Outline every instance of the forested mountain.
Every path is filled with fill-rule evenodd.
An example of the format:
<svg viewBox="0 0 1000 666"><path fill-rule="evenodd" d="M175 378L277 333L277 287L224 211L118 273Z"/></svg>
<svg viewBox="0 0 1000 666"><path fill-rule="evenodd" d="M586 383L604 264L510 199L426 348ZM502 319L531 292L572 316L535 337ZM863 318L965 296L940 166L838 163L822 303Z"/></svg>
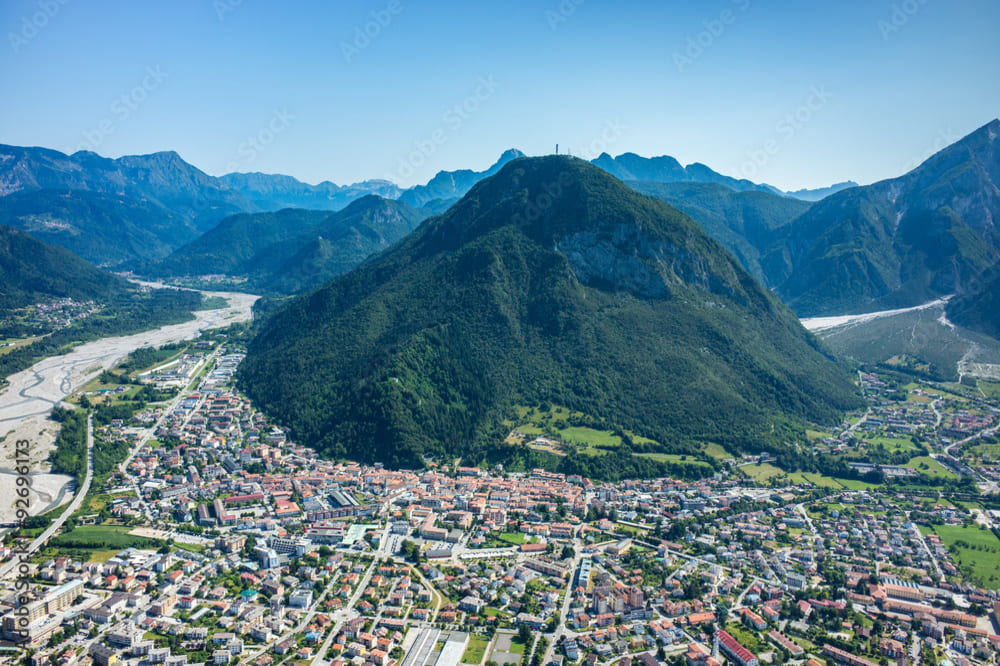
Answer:
<svg viewBox="0 0 1000 666"><path fill-rule="evenodd" d="M778 286L778 294L801 316L848 313L915 305L933 298L965 290L972 279L1000 259L1000 121L995 120L934 155L908 174L868 186L846 189L815 204L791 225L761 263L770 285Z"/></svg>
<svg viewBox="0 0 1000 666"><path fill-rule="evenodd" d="M238 214L225 218L215 227L193 241L179 248L146 271L157 276L182 276L216 274L244 274L254 269L253 260L276 243L297 238L330 217L331 213L324 211L293 209L285 209L275 212Z"/></svg>
<svg viewBox="0 0 1000 666"><path fill-rule="evenodd" d="M946 310L948 318L955 323L1000 339L1000 262L973 281L969 291L948 301Z"/></svg>
<svg viewBox="0 0 1000 666"><path fill-rule="evenodd" d="M369 195L351 203L346 209L336 212L287 209L273 213L240 214L226 218L217 227L191 243L179 249L150 269L153 274L180 276L215 274L239 275L248 277L248 288L262 292L294 293L322 283L356 266L373 253L384 249L415 228L425 216L406 204Z"/></svg>
<svg viewBox="0 0 1000 666"><path fill-rule="evenodd" d="M0 225L0 340L13 338L34 339L0 355L0 387L10 374L23 370L45 357L62 353L81 342L113 335L124 335L189 320L204 301L200 293L186 290L141 288L85 261L64 248L43 243L22 230ZM25 306L45 304L67 297L76 301L93 301L93 310L78 307L76 314L84 315L71 321L39 318L39 311Z"/></svg>
<svg viewBox="0 0 1000 666"><path fill-rule="evenodd" d="M656 441L657 450L695 453L703 441L717 441L737 452L784 445L791 421L832 421L859 402L849 376L824 354L792 315L689 217L660 201L639 194L584 160L553 156L515 160L476 186L444 214L430 219L394 247L320 289L297 299L266 322L239 371L240 385L267 411L292 428L294 437L331 455L398 465L420 465L422 454L458 454L476 461L493 454L505 435L504 420L516 405L560 404Z"/></svg>
<svg viewBox="0 0 1000 666"><path fill-rule="evenodd" d="M99 300L123 293L129 289L129 284L124 280L95 267L67 250L41 242L24 231L7 226L0 226L0 320L7 311L52 298L72 298L78 300Z"/></svg>
<svg viewBox="0 0 1000 666"><path fill-rule="evenodd" d="M94 264L114 266L125 262L159 259L167 255L174 248L197 236L199 232L191 221L147 200L84 190L44 189L22 191L0 198L0 223L23 229L44 242L60 246Z"/></svg>

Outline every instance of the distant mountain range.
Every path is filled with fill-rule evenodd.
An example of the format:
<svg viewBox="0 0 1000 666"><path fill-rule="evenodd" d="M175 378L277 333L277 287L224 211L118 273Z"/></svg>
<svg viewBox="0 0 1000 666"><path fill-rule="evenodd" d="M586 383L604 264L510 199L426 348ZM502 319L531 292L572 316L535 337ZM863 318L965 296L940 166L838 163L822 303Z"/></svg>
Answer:
<svg viewBox="0 0 1000 666"><path fill-rule="evenodd" d="M500 158L487 170L479 172L470 170L442 171L437 174L424 186L416 186L402 193L400 200L414 207L421 207L434 200L445 200L457 198L463 196L479 181L498 172L507 162L525 155L520 150L510 149L501 154Z"/></svg>
<svg viewBox="0 0 1000 666"><path fill-rule="evenodd" d="M21 228L78 253L87 260L100 265L116 265L124 261L162 257L181 244L193 240L231 213L258 210L244 196L182 160L174 151L110 159L89 152L78 152L68 156L53 150L0 145L0 194L8 195L0 199L0 223Z"/></svg>
<svg viewBox="0 0 1000 666"><path fill-rule="evenodd" d="M842 190L860 186L857 182L849 180L823 188L811 189L803 189L785 192L784 194L791 197L812 202L818 201Z"/></svg>
<svg viewBox="0 0 1000 666"><path fill-rule="evenodd" d="M703 441L719 442L735 451L783 446L784 425L793 421L835 421L841 409L859 404L849 376L822 352L792 314L686 215L657 200L639 194L595 166L573 157L518 158L478 184L447 212L425 222L395 246L315 292L300 297L265 323L240 370L240 381L251 397L292 429L296 438L331 455L398 465L420 465L423 454L458 456L473 464L495 455L518 405L557 404L582 412L614 429L636 433L633 444L651 452L697 453ZM595 464L655 467L654 461L621 452Z"/></svg>
<svg viewBox="0 0 1000 666"><path fill-rule="evenodd" d="M213 274L239 275L248 277L248 289L265 293L294 293L320 284L355 267L370 255L387 247L414 229L427 216L404 203L369 194L337 212L291 209L270 213L241 214L228 217L217 226L191 243L183 246L148 270L156 276L183 276Z"/></svg>
<svg viewBox="0 0 1000 666"><path fill-rule="evenodd" d="M297 208L332 211L340 210L359 198L372 194L389 199L397 199L404 191L392 182L384 180L369 180L347 186L339 186L328 181L313 185L306 184L290 176L277 174L254 173L231 173L218 178L222 183L244 196L262 211L272 211L288 208Z"/></svg>
<svg viewBox="0 0 1000 666"><path fill-rule="evenodd" d="M369 180L342 187L327 181L313 186L283 174L233 173L217 178L204 173L171 151L110 159L85 150L69 155L48 149L0 145L0 223L26 230L47 241L67 247L89 261L101 265L138 267L151 260L158 260L207 231L231 213L273 212L286 208L338 211L360 198L373 194L424 209L431 215L444 211L481 179L497 172L503 165L524 154L513 149L504 152L492 166L484 171L462 170L440 172L426 184L404 189L386 180ZM780 191L773 187L725 177L698 163L683 168L671 157L645 158L629 153L614 159L605 154L593 161L622 179L664 182L716 182L738 190Z"/></svg>
<svg viewBox="0 0 1000 666"><path fill-rule="evenodd" d="M256 265L250 287L285 291L297 285L315 286L397 240L410 221L443 213L477 183L524 154L512 148L485 171L442 171L427 183L404 190L383 179L342 186L327 182L312 186L283 175L231 174L215 179L169 152L109 159L84 151L69 156L43 148L0 147L0 223L24 229L44 241L60 245L97 265L126 267L160 275L172 267L181 273L245 271ZM1000 124L996 119L903 176L862 187L850 181L822 189L783 193L773 186L725 176L700 163L683 166L671 156L647 158L631 153L599 156L591 162L617 178L688 213L731 252L754 277L774 291L801 316L844 313L910 305L965 290L977 276L1000 260L1000 246L995 221L1000 213L996 140ZM273 216L284 207L335 212L372 194L418 210L388 234L370 226L349 237L312 225L322 217L303 212ZM307 253L286 267L240 255L250 244L218 241L234 233L264 244L285 222L296 241L283 237L285 252L273 256L289 262L299 252ZM243 215L202 240L201 236L233 214ZM282 281L277 275L286 268L299 277ZM343 241L352 247L342 252L335 246Z"/></svg>

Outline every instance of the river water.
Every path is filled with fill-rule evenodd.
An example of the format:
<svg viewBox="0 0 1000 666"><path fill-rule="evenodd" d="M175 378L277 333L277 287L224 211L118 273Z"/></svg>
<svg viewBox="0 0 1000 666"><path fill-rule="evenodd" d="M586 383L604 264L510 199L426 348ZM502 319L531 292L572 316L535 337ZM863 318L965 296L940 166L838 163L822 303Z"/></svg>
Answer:
<svg viewBox="0 0 1000 666"><path fill-rule="evenodd" d="M32 513L39 513L62 498L69 477L42 473L40 469L52 447L59 425L47 419L52 409L64 398L119 362L135 349L195 338L203 331L249 320L252 306L258 297L250 294L226 292L201 292L207 296L221 296L227 300L228 307L217 310L195 312L195 320L127 336L105 338L80 345L68 354L44 359L30 368L9 377L8 386L0 391L0 469L0 488L13 488L14 444L15 440L29 440L32 460L32 488ZM0 502L0 523L12 520L11 508Z"/></svg>

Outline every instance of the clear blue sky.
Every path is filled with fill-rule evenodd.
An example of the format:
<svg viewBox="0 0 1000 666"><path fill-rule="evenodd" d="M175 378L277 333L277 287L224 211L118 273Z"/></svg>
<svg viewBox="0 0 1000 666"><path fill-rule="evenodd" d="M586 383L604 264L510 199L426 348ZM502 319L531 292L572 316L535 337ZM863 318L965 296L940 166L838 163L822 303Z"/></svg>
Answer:
<svg viewBox="0 0 1000 666"><path fill-rule="evenodd" d="M4 42L0 47L0 143L45 146L70 153L84 146L109 157L171 149L211 175L236 170L289 174L311 183L327 179L340 184L387 176L404 185L427 181L438 169L487 168L506 147L541 155L556 145L587 158L602 152L676 156L684 165L698 160L722 172L790 189L821 186L849 178L865 183L898 175L931 153L1000 115L1000 4L993 0L678 1L508 0L504 2L192 0L161 1L5 0L0 5Z"/></svg>

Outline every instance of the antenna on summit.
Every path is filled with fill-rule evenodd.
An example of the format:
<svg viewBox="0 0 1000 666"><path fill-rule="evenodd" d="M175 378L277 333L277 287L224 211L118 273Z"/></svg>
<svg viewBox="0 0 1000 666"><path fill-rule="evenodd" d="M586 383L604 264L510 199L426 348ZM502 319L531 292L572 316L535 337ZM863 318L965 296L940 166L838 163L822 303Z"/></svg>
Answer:
<svg viewBox="0 0 1000 666"><path fill-rule="evenodd" d="M555 147L555 154L558 155L559 153L559 144L557 143Z"/></svg>

